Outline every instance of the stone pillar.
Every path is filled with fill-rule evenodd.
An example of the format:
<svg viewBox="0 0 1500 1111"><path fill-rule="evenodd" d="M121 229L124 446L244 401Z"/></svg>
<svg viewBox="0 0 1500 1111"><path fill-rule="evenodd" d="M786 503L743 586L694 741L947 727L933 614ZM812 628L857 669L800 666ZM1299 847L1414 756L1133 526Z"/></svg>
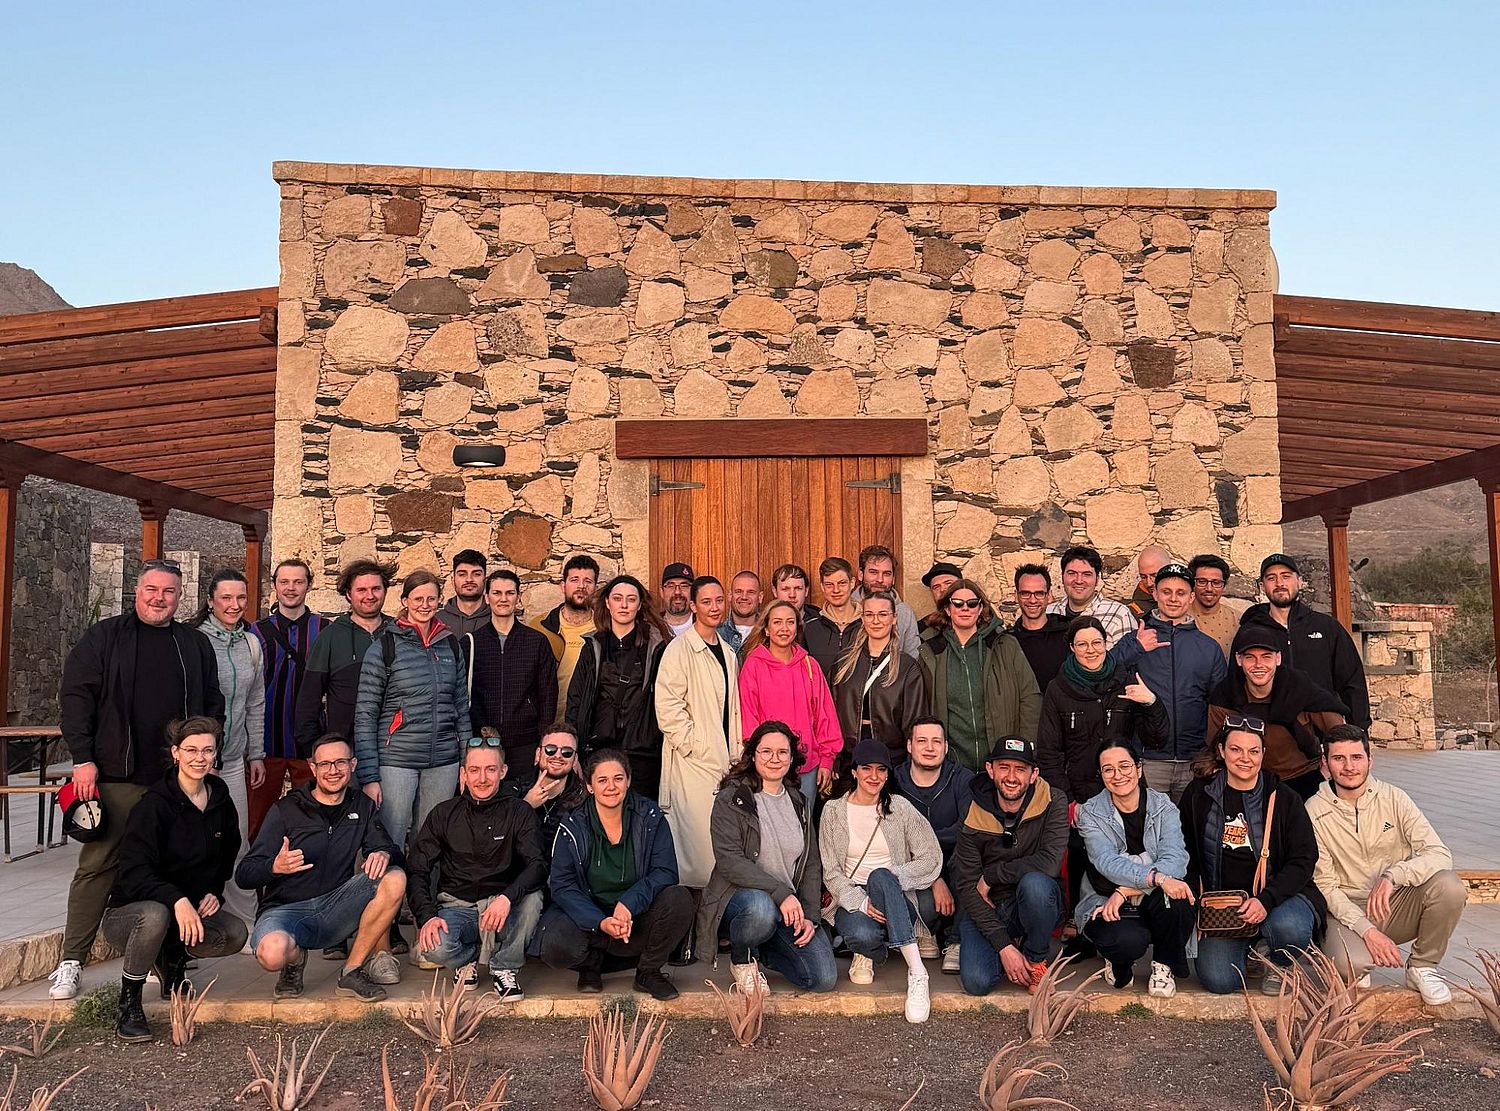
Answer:
<svg viewBox="0 0 1500 1111"><path fill-rule="evenodd" d="M1350 509L1339 509L1322 515L1328 534L1331 603L1333 615L1347 630L1353 631L1351 590L1348 543L1348 526L1351 514Z"/></svg>

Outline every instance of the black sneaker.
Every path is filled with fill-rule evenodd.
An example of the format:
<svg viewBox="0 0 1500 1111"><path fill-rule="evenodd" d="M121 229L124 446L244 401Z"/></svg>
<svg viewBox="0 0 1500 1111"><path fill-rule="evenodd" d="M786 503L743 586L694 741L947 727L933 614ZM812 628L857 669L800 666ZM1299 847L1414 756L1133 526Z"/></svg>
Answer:
<svg viewBox="0 0 1500 1111"><path fill-rule="evenodd" d="M519 982L517 971L512 969L492 969L493 987L496 994L501 1002L507 1002L518 1001L524 998L524 992Z"/></svg>
<svg viewBox="0 0 1500 1111"><path fill-rule="evenodd" d="M674 967L683 967L693 964L695 960L693 949L691 932L673 951L669 957L668 964Z"/></svg>
<svg viewBox="0 0 1500 1111"><path fill-rule="evenodd" d="M321 952L322 959L329 961L347 962L349 954L349 944L347 940L338 944L325 948Z"/></svg>
<svg viewBox="0 0 1500 1111"><path fill-rule="evenodd" d="M351 995L366 1002L378 1002L386 999L388 994L384 988L370 980L362 967L344 971L337 980L337 991L342 994Z"/></svg>
<svg viewBox="0 0 1500 1111"><path fill-rule="evenodd" d="M648 994L658 1001L669 1001L678 997L681 993L660 969L647 971L638 971L634 979L634 990Z"/></svg>
<svg viewBox="0 0 1500 1111"><path fill-rule="evenodd" d="M1110 962L1106 971L1105 978L1110 987L1118 990L1132 986L1134 977L1133 965L1129 964Z"/></svg>
<svg viewBox="0 0 1500 1111"><path fill-rule="evenodd" d="M277 999L298 997L303 994L306 957L304 952L295 963L287 963L281 970L273 990L273 996Z"/></svg>
<svg viewBox="0 0 1500 1111"><path fill-rule="evenodd" d="M602 973L598 967L585 967L578 970L577 990L582 993L591 994L601 993L603 989Z"/></svg>

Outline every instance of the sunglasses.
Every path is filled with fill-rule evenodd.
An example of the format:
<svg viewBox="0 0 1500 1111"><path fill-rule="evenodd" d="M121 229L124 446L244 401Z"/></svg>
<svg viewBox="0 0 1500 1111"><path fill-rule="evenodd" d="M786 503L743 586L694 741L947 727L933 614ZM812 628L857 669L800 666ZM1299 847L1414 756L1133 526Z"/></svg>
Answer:
<svg viewBox="0 0 1500 1111"><path fill-rule="evenodd" d="M576 753L575 748L566 748L555 745L546 745L541 747L543 753L547 758L561 756L565 759L571 759Z"/></svg>
<svg viewBox="0 0 1500 1111"><path fill-rule="evenodd" d="M1225 720L1224 728L1229 731L1248 731L1264 737L1266 732L1266 725L1264 721L1257 717L1246 715L1228 715Z"/></svg>
<svg viewBox="0 0 1500 1111"><path fill-rule="evenodd" d="M466 748L470 749L485 748L501 748L501 742L498 737L476 736L468 739L466 743Z"/></svg>
<svg viewBox="0 0 1500 1111"><path fill-rule="evenodd" d="M954 609L963 610L979 609L982 604L980 600L976 598L974 599L955 599L948 602L949 606Z"/></svg>
<svg viewBox="0 0 1500 1111"><path fill-rule="evenodd" d="M140 567L141 571L163 570L181 574L181 565L178 561L169 559L153 559L141 562Z"/></svg>

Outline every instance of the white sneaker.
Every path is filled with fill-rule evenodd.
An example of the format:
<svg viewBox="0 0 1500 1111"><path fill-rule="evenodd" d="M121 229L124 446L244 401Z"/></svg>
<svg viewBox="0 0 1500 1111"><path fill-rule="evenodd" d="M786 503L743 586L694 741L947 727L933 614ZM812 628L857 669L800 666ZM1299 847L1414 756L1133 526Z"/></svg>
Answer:
<svg viewBox="0 0 1500 1111"><path fill-rule="evenodd" d="M1151 973L1148 985L1148 996L1156 998L1172 998L1176 992L1175 978L1169 966L1153 961L1151 965Z"/></svg>
<svg viewBox="0 0 1500 1111"><path fill-rule="evenodd" d="M951 943L943 949L941 971L946 974L958 974L961 969L960 959L961 951L959 943Z"/></svg>
<svg viewBox="0 0 1500 1111"><path fill-rule="evenodd" d="M1372 988L1373 982L1371 974L1367 972L1354 981L1353 986L1361 990L1368 990Z"/></svg>
<svg viewBox="0 0 1500 1111"><path fill-rule="evenodd" d="M49 978L51 985L49 989L49 998L56 1000L73 999L78 993L81 965L77 960L62 960Z"/></svg>
<svg viewBox="0 0 1500 1111"><path fill-rule="evenodd" d="M733 978L744 994L749 995L758 991L769 994L770 990L768 981L755 962L744 964L737 964L731 963L731 970Z"/></svg>
<svg viewBox="0 0 1500 1111"><path fill-rule="evenodd" d="M864 955L854 954L851 959L848 976L851 983L857 985L869 985L873 983L874 975L874 965L872 959Z"/></svg>
<svg viewBox="0 0 1500 1111"><path fill-rule="evenodd" d="M374 983L387 986L398 984L400 980L400 962L390 951L382 950L372 955L364 965L364 973Z"/></svg>
<svg viewBox="0 0 1500 1111"><path fill-rule="evenodd" d="M915 921L915 939L918 946L919 956L924 960L935 959L941 955L937 940L920 916L916 916Z"/></svg>
<svg viewBox="0 0 1500 1111"><path fill-rule="evenodd" d="M1409 986L1419 991L1424 1005L1442 1005L1452 1002L1451 990L1438 973L1437 969L1429 966L1415 967L1409 966L1407 970L1407 982Z"/></svg>
<svg viewBox="0 0 1500 1111"><path fill-rule="evenodd" d="M910 1023L918 1024L926 1022L930 1015L929 978L925 972L919 975L909 971L905 1004L905 1018Z"/></svg>
<svg viewBox="0 0 1500 1111"><path fill-rule="evenodd" d="M477 967L477 963L471 963L454 970L454 985L462 985L472 988L477 988L479 980Z"/></svg>

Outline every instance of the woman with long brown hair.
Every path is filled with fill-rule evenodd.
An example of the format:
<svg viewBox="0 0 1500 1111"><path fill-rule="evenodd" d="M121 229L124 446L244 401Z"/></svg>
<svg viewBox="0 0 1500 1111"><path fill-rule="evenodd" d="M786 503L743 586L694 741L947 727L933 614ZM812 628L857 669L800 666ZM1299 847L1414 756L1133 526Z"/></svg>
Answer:
<svg viewBox="0 0 1500 1111"><path fill-rule="evenodd" d="M580 758L607 747L622 750L630 762L632 788L639 795L656 800L661 772L661 734L656 724L653 689L661 654L671 636L648 591L639 580L629 575L618 575L596 592L593 606L595 631L587 634L568 688L564 718L578 736Z"/></svg>
<svg viewBox="0 0 1500 1111"><path fill-rule="evenodd" d="M777 600L767 606L744 645L739 681L742 728L751 736L764 721L784 721L803 742L804 756L795 770L804 799L813 800L816 791L832 784L834 761L842 746L842 735L832 693L822 670L802 645L803 615L800 607L789 601Z"/></svg>

